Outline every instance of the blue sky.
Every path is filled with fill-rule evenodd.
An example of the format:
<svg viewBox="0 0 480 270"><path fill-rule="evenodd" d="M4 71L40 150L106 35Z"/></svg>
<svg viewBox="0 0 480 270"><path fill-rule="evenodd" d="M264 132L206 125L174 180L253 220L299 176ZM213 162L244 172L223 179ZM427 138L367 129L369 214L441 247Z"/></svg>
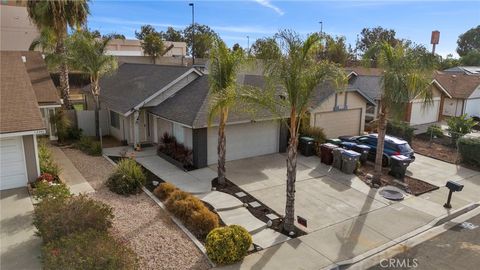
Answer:
<svg viewBox="0 0 480 270"><path fill-rule="evenodd" d="M247 46L247 36L250 36L250 45L258 38L272 35L277 31L284 28L293 29L302 34L320 31L319 21L323 21L323 31L330 34L346 36L348 43L355 44L356 39L362 28L379 26L395 29L399 38L406 38L429 47L431 30L441 31L440 42L436 52L444 56L450 53L456 55L456 41L459 35L467 30L480 24L480 1L333 1L283 1L261 0L226 1L205 1L195 0L195 19L197 23L210 25L230 46L237 42L243 47ZM191 10L188 5L189 1L116 1L95 0L91 1L91 13L88 24L90 29L98 29L104 34L114 32L123 34L128 38L134 38L134 31L144 24L152 24L159 30L164 30L169 26L180 29L191 23Z"/></svg>

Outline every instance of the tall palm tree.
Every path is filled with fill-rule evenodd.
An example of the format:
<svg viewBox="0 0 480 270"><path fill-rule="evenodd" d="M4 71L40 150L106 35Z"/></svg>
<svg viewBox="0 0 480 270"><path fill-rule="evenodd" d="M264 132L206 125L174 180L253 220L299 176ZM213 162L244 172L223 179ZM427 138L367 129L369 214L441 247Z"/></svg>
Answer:
<svg viewBox="0 0 480 270"><path fill-rule="evenodd" d="M380 185L382 172L382 164L385 163L383 154L386 131L387 121L392 118L401 118L407 104L413 99L422 99L424 103L428 107L432 102L432 91L430 85L433 74L433 69L432 62L426 59L427 55L417 53L416 49L406 47L402 44L398 44L394 47L387 43L381 43L372 47L364 56L364 61L370 62L371 59L376 59L376 65L383 70L382 89L378 119L378 136L376 152L375 167L372 185Z"/></svg>
<svg viewBox="0 0 480 270"><path fill-rule="evenodd" d="M110 55L106 55L106 47L113 37L109 36L102 38L95 38L92 34L87 31L76 31L69 40L69 48L73 48L68 52L68 60L74 68L84 73L89 75L90 81L90 90L95 102L95 117L96 135L98 139L100 137L99 120L99 108L100 110L99 98L101 89L99 83L100 78L106 75L113 73L118 68L118 64L116 58Z"/></svg>
<svg viewBox="0 0 480 270"><path fill-rule="evenodd" d="M272 50L264 60L264 71L267 81L265 89L249 88L242 96L245 100L269 109L285 122L289 128L290 138L288 144L286 163L287 170L286 200L284 226L285 231L293 232L294 228L296 168L297 160L297 150L300 124L311 104L311 100L319 84L328 81L334 83L338 86L345 84L345 75L342 69L327 60L317 62L316 57L316 49L319 45L321 37L317 34L313 34L303 41L297 33L287 30L282 30L275 37L280 47Z"/></svg>
<svg viewBox="0 0 480 270"><path fill-rule="evenodd" d="M60 86L65 108L71 108L69 89L68 68L65 55L66 55L65 40L67 36L67 26L78 28L86 22L89 13L88 0L27 0L27 11L30 18L37 27L41 30L48 28L52 30L56 38L56 45L55 50L56 54L63 56L59 67L60 75Z"/></svg>
<svg viewBox="0 0 480 270"><path fill-rule="evenodd" d="M218 116L219 119L217 152L218 156L218 182L221 186L225 184L225 177L226 141L225 128L230 108L234 105L238 95L238 86L236 82L238 70L245 59L243 51L239 50L235 51L231 51L221 39L217 38L214 42L210 52L209 81L210 88L209 93L210 103L208 120L210 125L214 118Z"/></svg>

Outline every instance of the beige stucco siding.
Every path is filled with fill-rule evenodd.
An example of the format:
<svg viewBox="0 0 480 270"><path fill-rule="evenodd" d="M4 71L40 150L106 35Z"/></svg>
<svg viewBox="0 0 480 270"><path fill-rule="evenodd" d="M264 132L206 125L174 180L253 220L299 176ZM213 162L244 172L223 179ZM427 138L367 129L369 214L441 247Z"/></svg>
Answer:
<svg viewBox="0 0 480 270"><path fill-rule="evenodd" d="M310 125L323 128L327 137L336 137L342 135L357 135L363 132L364 128L366 105L366 100L361 95L356 92L343 92L341 93L333 94L329 97L316 108L311 111ZM337 104L337 110L335 108ZM346 104L345 101L345 96L346 98Z"/></svg>

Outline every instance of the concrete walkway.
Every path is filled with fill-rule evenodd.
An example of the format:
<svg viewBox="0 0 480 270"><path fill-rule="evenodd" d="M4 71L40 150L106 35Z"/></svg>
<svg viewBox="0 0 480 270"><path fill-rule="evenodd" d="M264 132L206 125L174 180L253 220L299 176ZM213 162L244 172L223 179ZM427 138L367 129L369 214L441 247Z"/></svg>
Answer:
<svg viewBox="0 0 480 270"><path fill-rule="evenodd" d="M5 270L18 270L23 269L28 270L41 269L41 265L39 257L41 252L41 239L35 235L35 230L32 224L33 205L28 193L27 188L18 188L16 189L4 190L0 192L0 196L1 216L0 220L1 224L0 229L1 246L0 261L0 269Z"/></svg>
<svg viewBox="0 0 480 270"><path fill-rule="evenodd" d="M60 176L59 174L60 179L64 182L69 186L70 190L73 194L77 195L81 193L90 193L96 191L92 187L86 180L60 148L51 145L50 149L52 153L53 158L55 162L61 169Z"/></svg>
<svg viewBox="0 0 480 270"><path fill-rule="evenodd" d="M391 202L379 196L378 190L370 188L354 175L346 175L320 163L317 157L299 157L297 165L299 169L296 188L296 214L307 218L309 234L266 249L248 256L240 263L220 268L225 269L319 269L350 264L383 250L430 228L440 220L464 208L480 203L480 173L460 167L424 157L419 157L420 162L409 170L414 176L442 187L419 197L407 196L402 202ZM284 156L277 154L230 162L226 162L229 179L242 188L248 189L251 194L278 212L283 212L285 201L285 177ZM452 202L453 208L448 210L443 207L448 191L444 186L447 179L455 180L464 185L464 191L454 194ZM440 168L444 168L443 176Z"/></svg>

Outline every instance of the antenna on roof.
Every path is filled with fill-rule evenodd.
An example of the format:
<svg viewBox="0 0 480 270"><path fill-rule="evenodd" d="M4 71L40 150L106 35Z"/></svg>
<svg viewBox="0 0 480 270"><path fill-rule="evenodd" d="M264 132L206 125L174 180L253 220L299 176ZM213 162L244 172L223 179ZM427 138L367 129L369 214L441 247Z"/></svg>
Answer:
<svg viewBox="0 0 480 270"><path fill-rule="evenodd" d="M431 38L432 50L432 54L435 54L435 49L437 44L439 44L440 32L438 30L434 30L433 32L432 30Z"/></svg>

